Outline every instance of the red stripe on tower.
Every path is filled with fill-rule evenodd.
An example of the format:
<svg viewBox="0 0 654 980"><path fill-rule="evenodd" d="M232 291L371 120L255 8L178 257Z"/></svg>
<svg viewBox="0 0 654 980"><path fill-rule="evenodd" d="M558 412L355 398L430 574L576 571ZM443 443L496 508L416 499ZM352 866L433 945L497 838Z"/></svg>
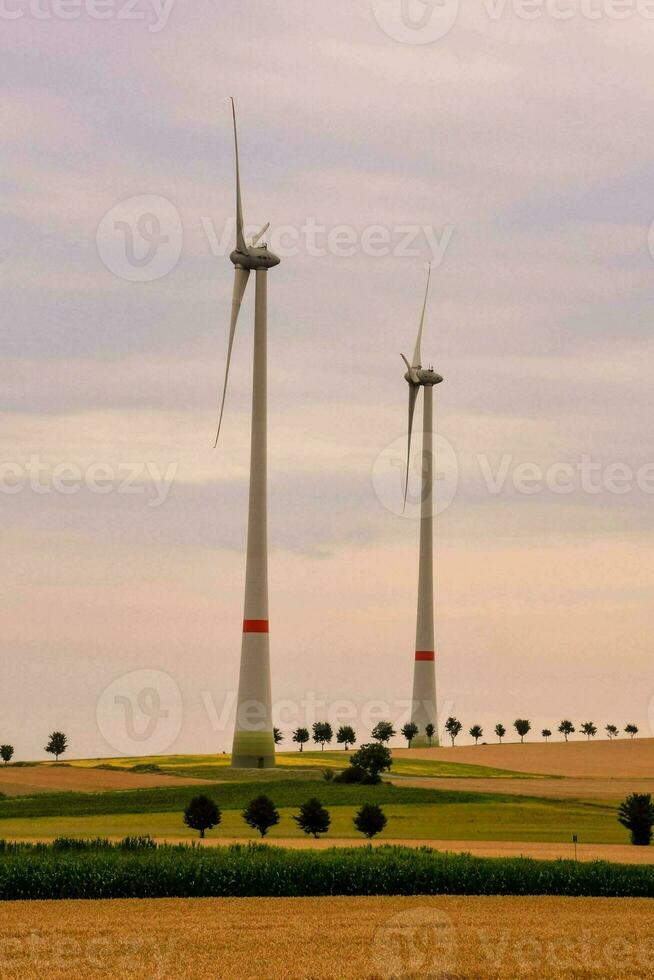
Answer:
<svg viewBox="0 0 654 980"><path fill-rule="evenodd" d="M243 623L243 633L269 633L269 620L254 620L246 619Z"/></svg>
<svg viewBox="0 0 654 980"><path fill-rule="evenodd" d="M422 661L435 662L435 653L432 651L416 651L415 658L416 661Z"/></svg>

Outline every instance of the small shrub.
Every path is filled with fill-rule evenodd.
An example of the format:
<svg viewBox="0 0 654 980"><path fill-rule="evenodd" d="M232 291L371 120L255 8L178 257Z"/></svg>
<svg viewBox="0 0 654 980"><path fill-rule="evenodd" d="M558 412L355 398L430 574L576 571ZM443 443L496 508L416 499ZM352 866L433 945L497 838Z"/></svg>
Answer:
<svg viewBox="0 0 654 980"><path fill-rule="evenodd" d="M381 782L380 776L372 777L366 771L359 766L351 765L334 777L333 781L337 783L375 785Z"/></svg>

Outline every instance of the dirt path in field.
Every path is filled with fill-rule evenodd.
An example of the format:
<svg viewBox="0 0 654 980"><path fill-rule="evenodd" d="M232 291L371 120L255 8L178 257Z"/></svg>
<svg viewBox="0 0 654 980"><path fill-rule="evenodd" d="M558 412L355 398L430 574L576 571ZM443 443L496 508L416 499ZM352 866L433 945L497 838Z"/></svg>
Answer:
<svg viewBox="0 0 654 980"><path fill-rule="evenodd" d="M377 898L221 899L28 902L0 903L0 969L2 977L59 980L75 975L90 980L113 978L238 978L242 980L383 980L394 977L431 978L438 977L500 979L522 976L545 978L617 978L627 980L654 977L652 958L653 901L642 899L419 896L408 898Z"/></svg>
<svg viewBox="0 0 654 980"><path fill-rule="evenodd" d="M395 758L420 759L488 766L517 772L572 777L615 778L649 778L654 781L654 738L636 738L632 740L624 735L612 741L606 740L535 743L531 742L472 746L444 747L428 749L392 749Z"/></svg>
<svg viewBox="0 0 654 980"><path fill-rule="evenodd" d="M509 795L547 798L574 799L621 800L633 792L654 794L654 777L648 779L638 778L621 779L599 778L569 778L534 780L496 778L420 777L391 775L387 780L399 786L408 786L455 791L508 794Z"/></svg>
<svg viewBox="0 0 654 980"><path fill-rule="evenodd" d="M9 767L0 767L0 791L10 796L40 793L64 792L68 791L83 792L148 788L194 784L204 785L211 781L181 776L172 776L155 773L151 774L71 767L44 766L26 767Z"/></svg>

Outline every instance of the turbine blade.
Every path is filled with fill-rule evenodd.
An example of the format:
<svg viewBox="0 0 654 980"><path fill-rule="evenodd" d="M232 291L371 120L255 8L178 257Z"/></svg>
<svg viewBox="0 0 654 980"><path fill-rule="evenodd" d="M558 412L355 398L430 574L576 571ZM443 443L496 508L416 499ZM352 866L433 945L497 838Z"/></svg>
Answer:
<svg viewBox="0 0 654 980"><path fill-rule="evenodd" d="M235 333L238 318L242 301L250 274L250 270L236 267L235 272L231 317L225 375L218 429L216 439L214 445L214 449L217 446L221 428L225 403L228 379Z"/></svg>
<svg viewBox="0 0 654 980"><path fill-rule="evenodd" d="M412 372L412 367L409 363L409 362L407 358L404 354L399 355L401 356L407 368L410 373Z"/></svg>
<svg viewBox="0 0 654 980"><path fill-rule="evenodd" d="M413 367L420 367L422 362L421 346L423 330L428 298L431 272L431 264L429 264L427 282L420 323L416 343L413 359Z"/></svg>
<svg viewBox="0 0 654 980"><path fill-rule="evenodd" d="M419 386L411 384L409 388L409 402L408 435L407 457L406 476L404 502L404 508L406 507L406 503L408 492L408 487L411 443L412 439L412 432L415 409L416 402L419 390Z"/></svg>
<svg viewBox="0 0 654 980"><path fill-rule="evenodd" d="M243 230L244 223L243 218L243 212L241 195L240 174L239 157L238 140L236 118L234 99L231 99L232 106L234 133L235 150L236 172L236 226L237 248L240 252L247 253L247 246L245 242Z"/></svg>
<svg viewBox="0 0 654 980"><path fill-rule="evenodd" d="M269 228L270 226L270 221L264 225L264 227L252 238L251 243L252 246L256 246L257 244Z"/></svg>

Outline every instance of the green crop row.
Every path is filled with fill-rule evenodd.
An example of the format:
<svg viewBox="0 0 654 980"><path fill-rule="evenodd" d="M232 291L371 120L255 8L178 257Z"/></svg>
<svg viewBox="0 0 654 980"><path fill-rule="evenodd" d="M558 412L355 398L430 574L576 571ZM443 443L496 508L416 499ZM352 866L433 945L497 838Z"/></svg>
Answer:
<svg viewBox="0 0 654 980"><path fill-rule="evenodd" d="M299 851L259 845L208 848L187 845L155 846L151 842L135 840L114 845L102 840L80 845L73 841L60 841L52 845L0 845L0 900L153 898L174 897L280 897L346 895L545 895L635 897L654 897L654 867L647 865L622 865L605 862L539 861L522 858L485 858L398 847L363 847L322 851Z"/></svg>

